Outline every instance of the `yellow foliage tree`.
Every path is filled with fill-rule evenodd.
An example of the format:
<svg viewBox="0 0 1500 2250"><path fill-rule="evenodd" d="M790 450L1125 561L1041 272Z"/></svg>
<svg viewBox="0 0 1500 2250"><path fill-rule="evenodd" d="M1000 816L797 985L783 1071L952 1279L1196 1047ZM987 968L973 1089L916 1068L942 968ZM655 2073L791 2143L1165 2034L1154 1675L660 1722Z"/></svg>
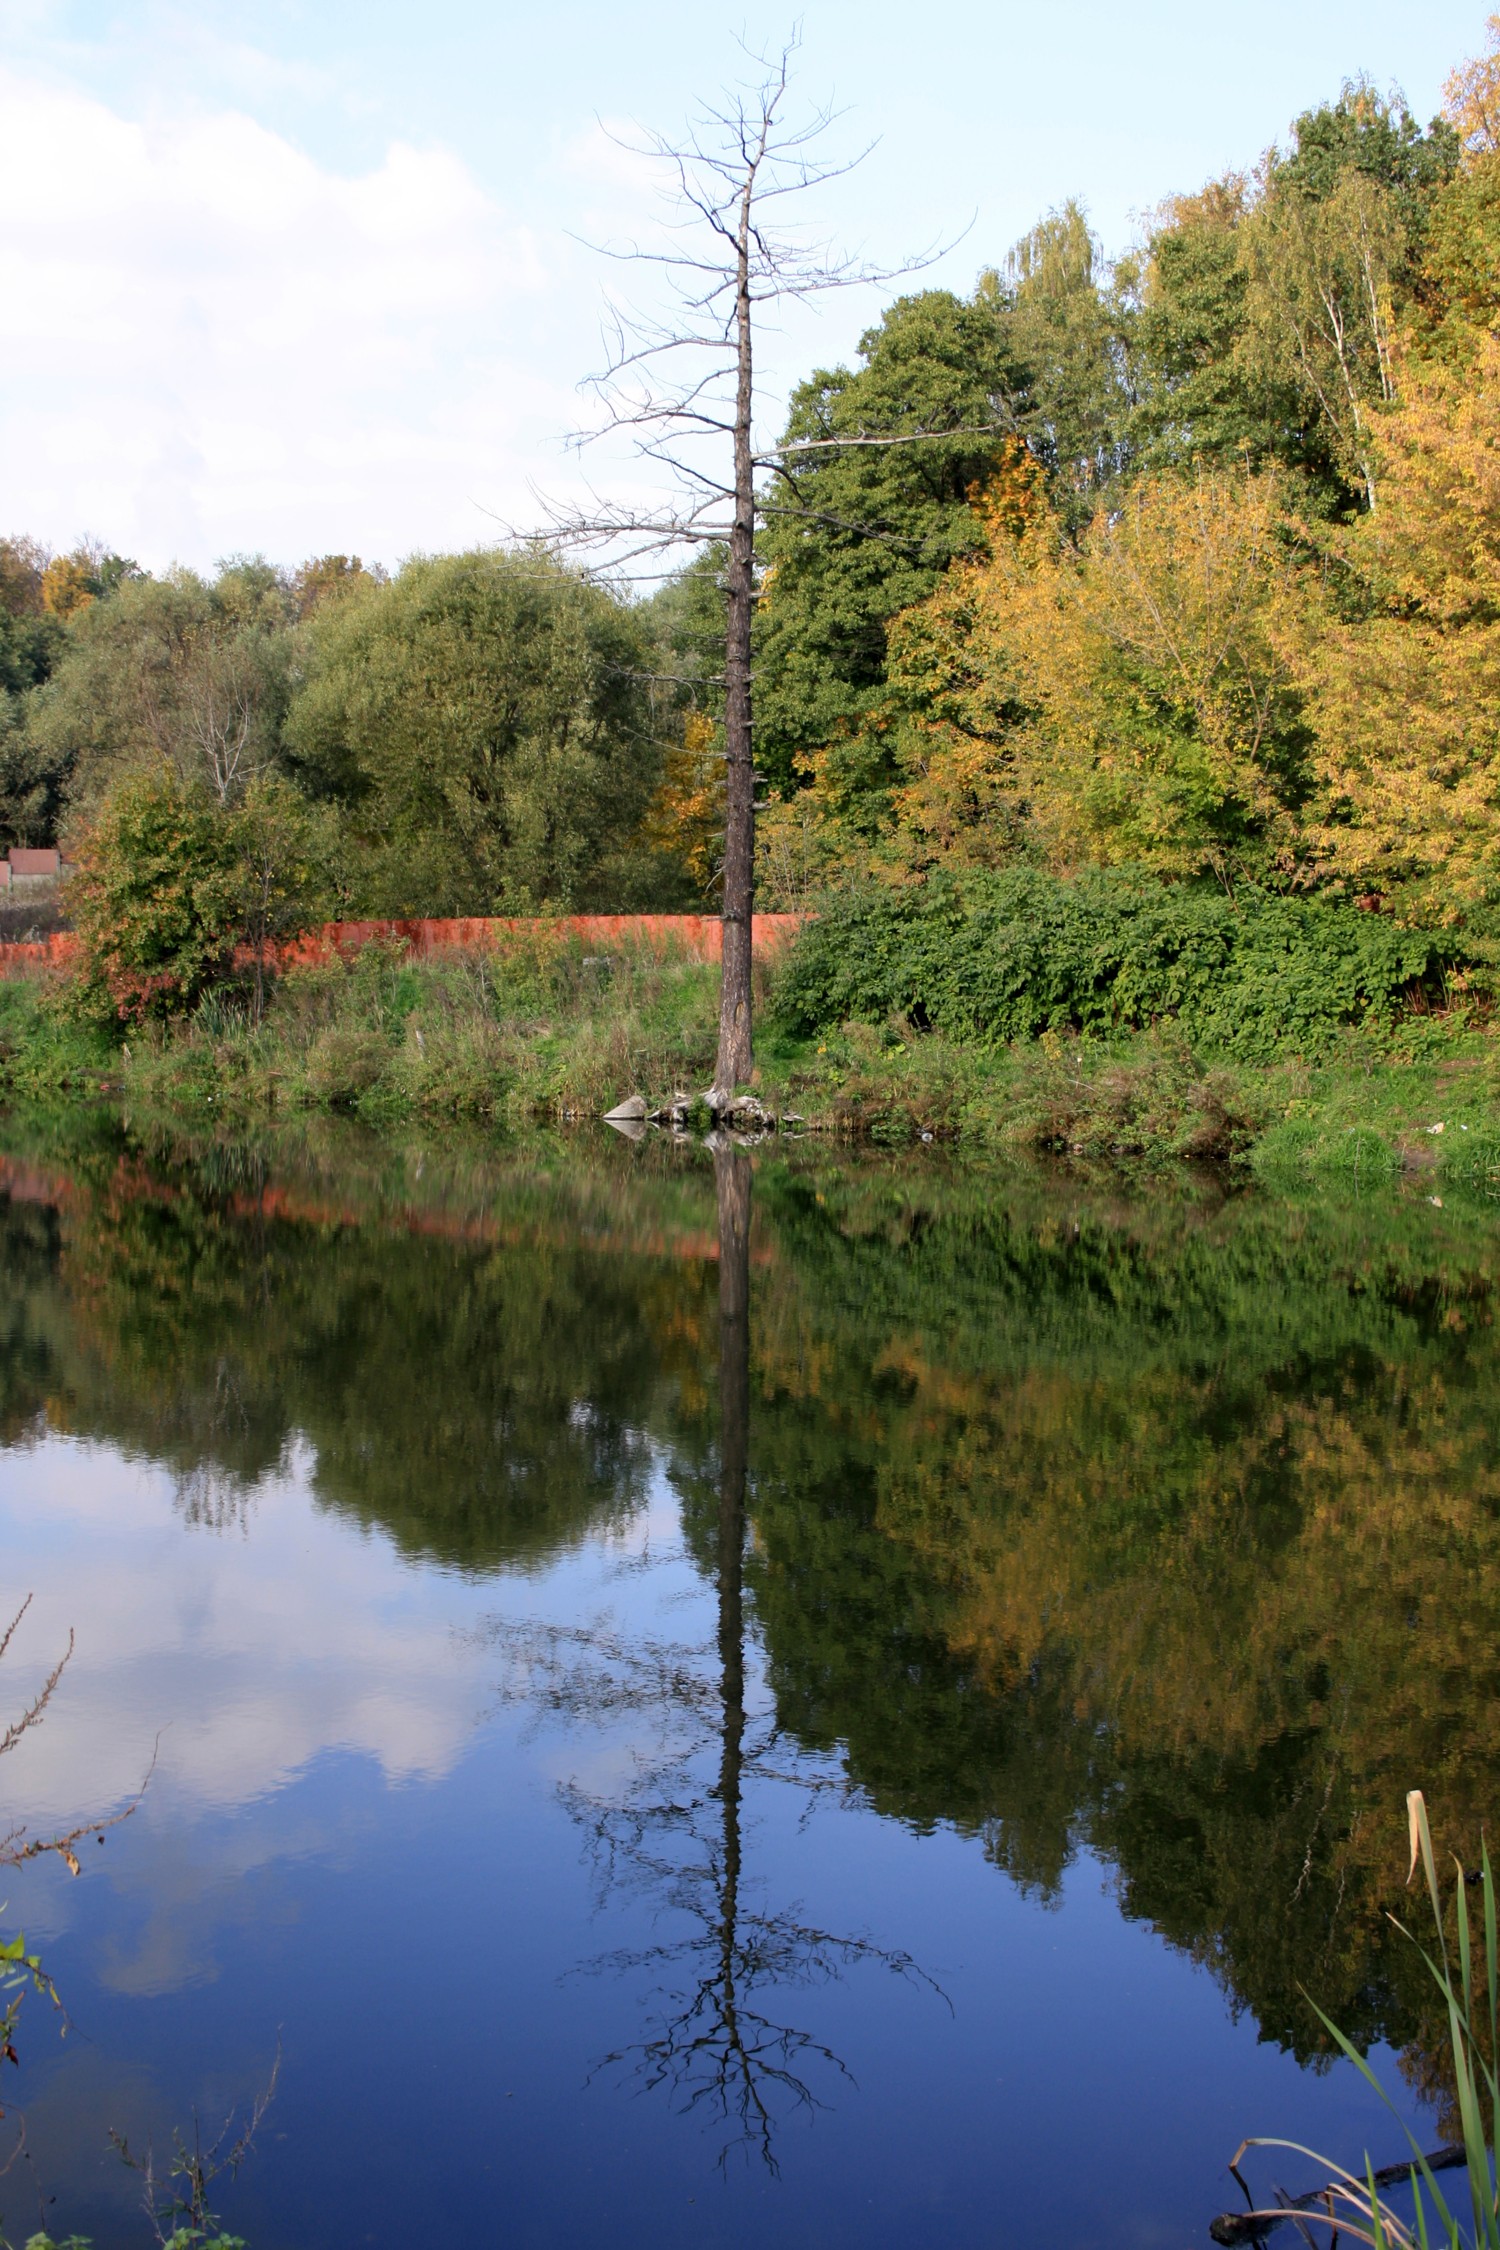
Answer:
<svg viewBox="0 0 1500 2250"><path fill-rule="evenodd" d="M1414 915L1450 919L1494 890L1500 871L1500 338L1483 334L1467 367L1409 361L1402 370L1402 401L1382 418L1382 506L1334 538L1326 561L1347 574L1341 617L1318 598L1305 610L1296 661L1318 737L1325 815L1312 840L1320 857L1355 889L1388 894Z"/></svg>
<svg viewBox="0 0 1500 2250"><path fill-rule="evenodd" d="M706 897L718 882L722 864L723 820L722 729L704 711L687 712L681 742L666 749L661 782L642 822L641 839L650 849L662 852L688 868L699 889Z"/></svg>
<svg viewBox="0 0 1500 2250"><path fill-rule="evenodd" d="M1143 479L1074 546L1039 509L1007 538L992 524L989 558L951 573L931 601L901 618L892 632L892 673L917 721L910 734L909 781L895 801L896 825L909 862L994 859L1028 837L1060 868L1085 860L1142 862L1179 875L1210 870L1228 885L1245 875L1292 874L1299 858L1295 809L1308 789L1308 730L1277 622L1291 583L1275 481L1201 470L1190 476Z"/></svg>
<svg viewBox="0 0 1500 2250"><path fill-rule="evenodd" d="M1444 86L1443 115L1458 129L1467 159L1500 153L1500 15L1492 14L1486 19L1487 45L1485 55L1463 61L1449 74Z"/></svg>
<svg viewBox="0 0 1500 2250"><path fill-rule="evenodd" d="M43 570L41 582L41 600L44 611L65 619L91 604L97 596L92 559L82 553L55 558Z"/></svg>

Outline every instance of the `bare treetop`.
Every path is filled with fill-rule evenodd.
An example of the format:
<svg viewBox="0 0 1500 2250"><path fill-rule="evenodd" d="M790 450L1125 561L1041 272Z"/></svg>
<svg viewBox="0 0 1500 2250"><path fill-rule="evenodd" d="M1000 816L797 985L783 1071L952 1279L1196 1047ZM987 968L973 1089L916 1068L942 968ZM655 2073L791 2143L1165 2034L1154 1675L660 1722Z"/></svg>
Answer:
<svg viewBox="0 0 1500 2250"><path fill-rule="evenodd" d="M848 156L821 159L816 147L846 113L827 103L791 118L791 64L800 40L796 33L774 56L744 50L757 75L703 108L679 140L650 130L632 138L610 133L614 145L662 166L667 246L597 243L589 246L613 262L659 269L668 302L660 313L610 303L605 325L606 360L581 384L605 409L599 423L570 435L575 450L628 433L640 458L668 471L679 496L649 510L592 494L583 507L546 509L551 534L571 546L626 542L619 563L680 543L701 545L729 541L736 494L735 463L718 449L742 434L740 376L748 364L749 324L761 308L852 287L884 284L928 265L941 252L930 250L893 267L879 267L833 246L824 232L786 217L789 202L848 174L872 152L873 139ZM750 446L751 472L773 467L784 454L827 442Z"/></svg>
<svg viewBox="0 0 1500 2250"><path fill-rule="evenodd" d="M840 113L825 104L797 118L787 113L796 33L776 57L746 53L760 75L704 109L678 142L652 132L617 144L658 161L666 170L670 240L660 251L635 244L605 250L614 259L660 271L670 306L657 314L611 308L605 365L585 383L605 409L599 426L574 436L575 447L626 434L641 459L666 473L676 493L646 507L589 494L589 505L547 508L551 537L564 548L607 550L612 568L683 545L723 547L725 799L722 966L718 1055L707 1099L717 1115L728 1114L752 1076L751 982L754 870L752 627L756 582L757 475L792 449L755 447L754 332L764 308L890 280L931 262L937 251L884 270L844 253L786 214L791 203L846 175L869 151L826 161L815 152Z"/></svg>

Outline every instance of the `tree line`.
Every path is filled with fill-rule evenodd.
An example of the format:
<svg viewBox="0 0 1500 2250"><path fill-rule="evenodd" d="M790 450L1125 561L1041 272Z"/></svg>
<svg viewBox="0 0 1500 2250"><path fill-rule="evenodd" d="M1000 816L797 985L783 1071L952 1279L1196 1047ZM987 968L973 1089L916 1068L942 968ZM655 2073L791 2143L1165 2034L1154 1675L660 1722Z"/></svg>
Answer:
<svg viewBox="0 0 1500 2250"><path fill-rule="evenodd" d="M862 338L855 365L814 370L793 394L782 443L756 484L754 638L759 903L784 906L874 879L903 888L941 871L1129 864L1167 881L1327 894L1423 923L1460 923L1482 955L1495 905L1500 579L1500 18L1491 18L1486 53L1455 68L1429 125L1362 78L1293 122L1286 147L1158 207L1127 254L1110 259L1077 202L1049 213L964 295L922 288L893 302ZM97 914L118 917L133 863L187 859L182 912L207 927L259 897L263 925L327 911L393 914L692 907L715 895L724 861L726 549L709 546L647 599L583 570L546 542L406 560L393 577L338 554L283 572L257 556L155 577L97 545L57 558L21 537L0 543L0 843L62 840L114 874Z"/></svg>

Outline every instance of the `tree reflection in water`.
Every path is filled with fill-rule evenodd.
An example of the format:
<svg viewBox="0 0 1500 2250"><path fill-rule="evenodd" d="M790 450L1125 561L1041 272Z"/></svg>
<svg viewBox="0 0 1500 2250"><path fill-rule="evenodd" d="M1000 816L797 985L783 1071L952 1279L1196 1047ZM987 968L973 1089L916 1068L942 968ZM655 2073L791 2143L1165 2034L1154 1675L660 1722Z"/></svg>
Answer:
<svg viewBox="0 0 1500 2250"><path fill-rule="evenodd" d="M522 1667L521 1691L554 1714L575 1718L652 1715L659 1726L656 1756L640 1759L630 1785L613 1796L566 1788L564 1802L586 1833L601 1901L627 1892L687 1924L681 1934L647 1948L615 1950L585 1965L589 1973L649 1973L654 1979L643 2036L600 2059L590 2076L624 2065L646 2089L665 2089L679 2108L725 2130L720 2166L736 2148L777 2170L774 2133L789 2115L825 2108L816 2079L854 2080L848 2066L818 2032L789 2021L772 1996L836 1982L855 1964L876 1965L945 1997L909 1954L858 1932L839 1934L804 1919L796 1901L778 1910L760 1903L763 1885L746 1871L745 1792L750 1782L778 1782L805 1793L804 1818L819 1795L847 1796L844 1782L798 1766L795 1745L782 1743L773 1711L749 1713L746 1706L744 1568L750 1385L749 1252L752 1170L744 1150L721 1142L714 1150L719 1240L720 1429L715 1564L718 1626L714 1643L694 1646L618 1635L605 1627L496 1629Z"/></svg>

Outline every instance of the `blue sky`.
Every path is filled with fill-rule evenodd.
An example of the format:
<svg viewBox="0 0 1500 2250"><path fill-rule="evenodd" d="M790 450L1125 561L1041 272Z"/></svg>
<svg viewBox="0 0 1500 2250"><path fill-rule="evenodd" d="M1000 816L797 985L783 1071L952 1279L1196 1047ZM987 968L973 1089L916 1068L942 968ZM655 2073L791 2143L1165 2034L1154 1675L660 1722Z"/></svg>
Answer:
<svg viewBox="0 0 1500 2250"><path fill-rule="evenodd" d="M559 441L583 411L574 386L595 362L606 267L578 241L651 230L652 180L599 129L637 122L669 131L741 67L734 40L779 44L794 17L692 5L397 5L394 0L196 0L192 7L0 0L0 526L62 546L88 531L158 567L258 547L285 561L338 548L393 563L409 551L476 543L537 518L536 488L565 494L579 473ZM1112 251L1128 244L1139 212L1229 166L1249 166L1296 114L1358 71L1402 88L1425 121L1454 60L1482 47L1485 20L1475 7L1273 1L1234 13L1184 5L906 6L815 0L804 9L797 84L808 100L845 106L838 141L879 145L819 209L831 235L882 263L963 233L932 278L965 290L1047 206L1078 193ZM768 423L786 386L816 362L848 357L881 297L859 291L766 337L760 361ZM636 478L628 459L601 455L590 473L614 491Z"/></svg>

